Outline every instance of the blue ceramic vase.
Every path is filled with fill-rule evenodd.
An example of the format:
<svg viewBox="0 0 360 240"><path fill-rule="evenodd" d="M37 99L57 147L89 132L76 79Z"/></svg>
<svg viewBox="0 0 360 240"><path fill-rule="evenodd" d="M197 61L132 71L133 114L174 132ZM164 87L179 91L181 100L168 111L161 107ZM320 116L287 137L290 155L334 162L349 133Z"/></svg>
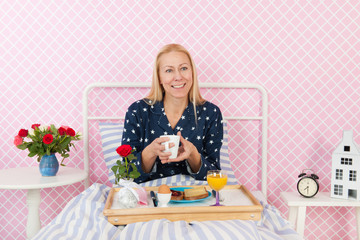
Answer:
<svg viewBox="0 0 360 240"><path fill-rule="evenodd" d="M56 176L57 173L59 168L59 164L55 154L50 154L52 155L45 155L41 158L39 166L40 172L42 176Z"/></svg>

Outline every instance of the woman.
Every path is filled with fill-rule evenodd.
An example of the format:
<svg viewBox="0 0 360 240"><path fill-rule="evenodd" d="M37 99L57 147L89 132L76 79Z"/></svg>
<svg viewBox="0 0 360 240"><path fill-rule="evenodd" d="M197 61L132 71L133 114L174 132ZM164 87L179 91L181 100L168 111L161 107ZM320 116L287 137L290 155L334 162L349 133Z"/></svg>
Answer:
<svg viewBox="0 0 360 240"><path fill-rule="evenodd" d="M179 44L170 44L163 47L159 52L156 58L153 73L152 85L150 93L147 97L132 104L126 113L122 144L128 144L135 148L137 157L135 164L142 176L134 180L138 183L177 174L187 174L198 180L206 180L207 171L213 169L220 169L220 151L223 136L222 115L218 107L202 98L199 89L195 65L189 52ZM180 144L177 158L169 159L171 153L163 152L166 148L161 143L166 142L168 138L160 138L161 135L180 135Z"/></svg>

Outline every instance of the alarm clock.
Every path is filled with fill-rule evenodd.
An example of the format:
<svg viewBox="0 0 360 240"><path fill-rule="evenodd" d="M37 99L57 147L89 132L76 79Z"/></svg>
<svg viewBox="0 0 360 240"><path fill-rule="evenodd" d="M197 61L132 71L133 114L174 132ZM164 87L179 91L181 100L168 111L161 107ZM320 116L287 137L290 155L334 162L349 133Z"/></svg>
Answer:
<svg viewBox="0 0 360 240"><path fill-rule="evenodd" d="M319 188L319 184L317 180L320 178L310 169L304 169L298 176L299 179L297 185L297 189L301 196L308 198L314 197L318 192ZM311 173L306 173L309 172Z"/></svg>

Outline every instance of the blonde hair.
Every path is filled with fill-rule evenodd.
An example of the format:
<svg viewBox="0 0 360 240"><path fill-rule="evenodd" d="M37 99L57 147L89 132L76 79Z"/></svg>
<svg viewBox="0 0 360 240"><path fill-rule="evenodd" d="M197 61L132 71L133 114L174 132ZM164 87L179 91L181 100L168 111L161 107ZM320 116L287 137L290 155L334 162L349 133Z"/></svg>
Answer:
<svg viewBox="0 0 360 240"><path fill-rule="evenodd" d="M187 55L190 61L192 69L192 76L193 82L188 95L189 101L193 104L195 116L196 116L196 105L201 105L206 101L202 97L200 93L197 76L195 64L190 54L182 45L176 44L168 44L161 48L156 56L153 70L152 83L149 95L145 99L152 101L148 103L152 105L158 102L163 100L164 91L165 91L163 87L160 83L159 74L159 60L162 55L171 52L181 52Z"/></svg>

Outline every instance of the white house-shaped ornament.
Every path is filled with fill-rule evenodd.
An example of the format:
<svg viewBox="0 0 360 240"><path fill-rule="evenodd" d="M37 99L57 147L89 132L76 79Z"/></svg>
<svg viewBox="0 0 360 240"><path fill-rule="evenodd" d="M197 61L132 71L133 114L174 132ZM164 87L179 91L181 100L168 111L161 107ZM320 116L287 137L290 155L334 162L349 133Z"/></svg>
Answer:
<svg viewBox="0 0 360 240"><path fill-rule="evenodd" d="M353 140L353 130L343 130L343 138L340 144L337 146L332 155L332 164L331 187L331 197L345 199L353 199L360 200L360 148Z"/></svg>

